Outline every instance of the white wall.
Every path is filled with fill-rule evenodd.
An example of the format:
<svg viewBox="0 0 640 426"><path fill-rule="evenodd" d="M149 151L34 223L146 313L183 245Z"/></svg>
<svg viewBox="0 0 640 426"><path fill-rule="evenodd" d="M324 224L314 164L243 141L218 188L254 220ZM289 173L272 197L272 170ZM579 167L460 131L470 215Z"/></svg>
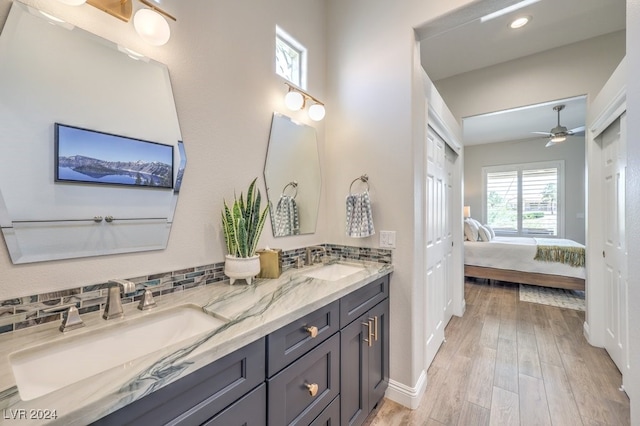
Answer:
<svg viewBox="0 0 640 426"><path fill-rule="evenodd" d="M505 110L518 106L531 105L558 99L563 99L586 94L592 98L597 94L625 55L624 30L539 53L493 66L436 81L435 84L455 116L459 119L483 113Z"/></svg>
<svg viewBox="0 0 640 426"><path fill-rule="evenodd" d="M273 110L282 112L317 128L322 164L324 155L324 123L309 122L304 112L292 114L285 109L283 99L286 89L282 79L274 74L274 51L275 25L279 25L309 49L308 91L320 100L325 100L325 56L326 6L324 2L301 2L293 0L274 0L254 2L249 14L245 3L231 0L200 1L196 3L176 0L165 1L162 5L179 19L172 24L172 38L166 46L156 48L145 44L136 34L131 23L126 24L88 5L72 7L50 0L29 0L25 2L50 12L76 25L144 54L168 65L188 162L167 249L161 251L50 262L16 266L11 264L4 241L0 244L0 300L103 282L111 278L137 276L223 261L225 252L219 217L223 197L232 198L235 190L244 190L252 179L258 175L261 192L265 195L263 170ZM326 242L326 208L322 202L316 234L273 239L270 223L266 224L260 245L288 249ZM0 22L4 23L11 1L0 0Z"/></svg>
<svg viewBox="0 0 640 426"><path fill-rule="evenodd" d="M464 187L464 203L471 207L472 217L486 223L486 217L482 217L482 167L498 165L538 162L557 160L564 160L565 184L564 237L585 244L585 143L584 138L572 137L567 142L545 149L546 139L535 139L468 146L464 148L464 174L465 178Z"/></svg>
<svg viewBox="0 0 640 426"><path fill-rule="evenodd" d="M627 84L627 133L628 137L627 152L627 167L626 220L627 232L629 292L628 303L630 328L629 333L631 373L628 382L625 377L625 385L631 400L631 425L640 425L640 362L640 316L640 263L636 261L640 256L640 223L637 219L637 213L640 209L640 149L639 137L640 133L640 82L637 77L640 73L640 46L636 43L640 38L640 0L627 0L627 75L629 76Z"/></svg>

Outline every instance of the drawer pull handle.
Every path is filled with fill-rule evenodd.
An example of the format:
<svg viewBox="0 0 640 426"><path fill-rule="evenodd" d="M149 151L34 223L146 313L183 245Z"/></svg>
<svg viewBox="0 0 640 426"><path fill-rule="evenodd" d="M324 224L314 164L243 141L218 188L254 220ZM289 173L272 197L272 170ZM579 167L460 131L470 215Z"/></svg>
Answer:
<svg viewBox="0 0 640 426"><path fill-rule="evenodd" d="M372 328L371 319L367 322L362 322L361 324L367 327L367 337L362 340L367 343L369 347L372 347L373 343L373 335Z"/></svg>
<svg viewBox="0 0 640 426"><path fill-rule="evenodd" d="M310 396L314 397L315 396L317 395L318 389L318 385L314 383L310 384L305 384L305 385L309 392Z"/></svg>
<svg viewBox="0 0 640 426"><path fill-rule="evenodd" d="M372 320L371 318L369 319L374 321L374 340L377 341L378 341L378 317L376 314Z"/></svg>
<svg viewBox="0 0 640 426"><path fill-rule="evenodd" d="M309 333L310 337L313 338L317 337L318 333L318 328L315 326L307 326L309 327L305 327L305 331Z"/></svg>

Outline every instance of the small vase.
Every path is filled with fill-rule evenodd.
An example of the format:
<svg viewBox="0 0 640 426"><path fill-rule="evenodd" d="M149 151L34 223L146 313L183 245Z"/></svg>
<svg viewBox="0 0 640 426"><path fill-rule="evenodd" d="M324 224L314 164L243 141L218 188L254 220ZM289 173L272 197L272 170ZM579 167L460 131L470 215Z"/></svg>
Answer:
<svg viewBox="0 0 640 426"><path fill-rule="evenodd" d="M224 274L230 278L230 285L233 285L237 279L245 279L248 285L252 284L252 279L260 273L260 258L258 254L247 258L241 258L226 254L225 259Z"/></svg>

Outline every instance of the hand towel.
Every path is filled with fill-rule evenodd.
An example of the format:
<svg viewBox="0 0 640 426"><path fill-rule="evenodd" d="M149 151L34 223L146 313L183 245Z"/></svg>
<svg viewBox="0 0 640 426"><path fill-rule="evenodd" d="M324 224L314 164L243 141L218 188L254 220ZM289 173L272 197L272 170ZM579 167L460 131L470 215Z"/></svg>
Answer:
<svg viewBox="0 0 640 426"><path fill-rule="evenodd" d="M359 238L368 237L375 234L375 231L373 222L371 205L368 191L356 194L349 194L346 198L346 235L350 237Z"/></svg>

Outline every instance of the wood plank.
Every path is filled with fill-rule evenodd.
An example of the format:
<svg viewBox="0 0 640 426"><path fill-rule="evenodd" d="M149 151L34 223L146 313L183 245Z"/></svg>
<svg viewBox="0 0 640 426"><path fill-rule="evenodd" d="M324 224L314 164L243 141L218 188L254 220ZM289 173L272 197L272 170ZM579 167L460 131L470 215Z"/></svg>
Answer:
<svg viewBox="0 0 640 426"><path fill-rule="evenodd" d="M542 378L542 374L540 366L540 361L538 355L538 351L535 334L523 333L518 333L518 341L517 345L518 359L518 369L520 374L524 374L536 378Z"/></svg>
<svg viewBox="0 0 640 426"><path fill-rule="evenodd" d="M535 426L551 426L551 421L548 408L547 397L545 390L545 384L542 379L531 377L524 374L519 374L519 399L520 421L520 426L526 426L530 425Z"/></svg>
<svg viewBox="0 0 640 426"><path fill-rule="evenodd" d="M571 387L562 366L558 366L543 362L541 366L543 374L549 410L552 421L554 425L579 424L580 414L574 399Z"/></svg>
<svg viewBox="0 0 640 426"><path fill-rule="evenodd" d="M519 399L517 394L494 386L492 396L492 404L490 418L490 425L500 426L511 425L519 425L520 420L519 405Z"/></svg>
<svg viewBox="0 0 640 426"><path fill-rule="evenodd" d="M469 402L484 408L491 409L491 398L496 360L496 349L480 347L473 363L469 376L469 384L467 389L466 400Z"/></svg>
<svg viewBox="0 0 640 426"><path fill-rule="evenodd" d="M459 420L457 424L459 426L488 426L490 421L490 409L485 408L474 404L467 401L463 405Z"/></svg>
<svg viewBox="0 0 640 426"><path fill-rule="evenodd" d="M481 333L479 345L489 348L497 349L499 333L500 325L500 319L494 316L489 315L485 317Z"/></svg>
<svg viewBox="0 0 640 426"><path fill-rule="evenodd" d="M562 360L556 344L555 337L550 329L545 328L535 325L534 327L539 358L540 361L549 364L560 367L562 367Z"/></svg>
<svg viewBox="0 0 640 426"><path fill-rule="evenodd" d="M469 265L465 265L464 270L464 276L489 279L518 283L536 285L555 288L559 288L579 290L585 291L585 280L578 278L547 274L526 272L510 270L492 268Z"/></svg>
<svg viewBox="0 0 640 426"><path fill-rule="evenodd" d="M472 362L471 358L456 355L452 360L452 365L450 368L447 380L443 380L439 387L439 391L435 398L434 405L429 416L429 418L445 424L456 424L459 418L468 385L469 377L468 373L471 368Z"/></svg>
<svg viewBox="0 0 640 426"><path fill-rule="evenodd" d="M498 345L494 378L494 386L509 391L516 393L518 392L518 372L517 349L517 342L500 337Z"/></svg>

